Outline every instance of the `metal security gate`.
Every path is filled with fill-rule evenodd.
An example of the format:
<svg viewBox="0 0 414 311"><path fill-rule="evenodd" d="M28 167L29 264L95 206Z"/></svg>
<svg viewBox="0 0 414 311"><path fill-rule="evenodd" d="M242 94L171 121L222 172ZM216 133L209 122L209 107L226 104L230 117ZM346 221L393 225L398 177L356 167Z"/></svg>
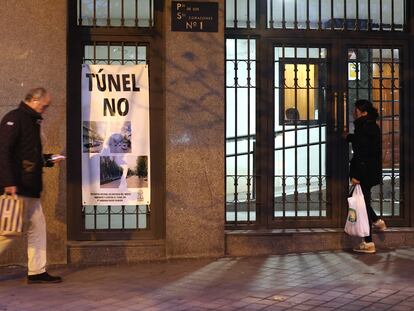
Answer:
<svg viewBox="0 0 414 311"><path fill-rule="evenodd" d="M410 119L409 93L406 87L409 80L411 23L409 12L414 11L411 2L393 0L385 1L343 0L339 1L323 0L277 0L259 1L251 0L235 1L226 1L226 206L225 213L227 228L278 228L341 227L344 223L349 185L348 176L350 149L342 137L343 130L353 130L352 109L356 99L367 99L372 101L380 113L379 124L382 130L383 158L383 182L372 190L372 207L392 226L406 226L410 222L409 203L409 133L406 129Z"/></svg>
<svg viewBox="0 0 414 311"><path fill-rule="evenodd" d="M327 154L327 149L334 149L328 137L333 132L329 130L329 114L332 106L328 104L328 93L331 89L330 75L328 71L330 67L330 48L314 45L300 46L277 44L272 47L274 66L274 117L274 210L272 219L310 218L321 221L331 216L332 212L331 205L332 200L328 175L329 168L327 164L332 163L332 153Z"/></svg>
<svg viewBox="0 0 414 311"><path fill-rule="evenodd" d="M408 119L407 92L402 85L407 76L407 67L409 62L408 49L405 43L394 40L382 44L360 45L350 44L344 47L348 59L345 71L347 77L342 98L344 105L344 127L353 131L352 104L357 99L369 99L379 111L378 123L382 133L382 165L383 171L381 184L372 188L372 206L378 215L397 225L408 224L408 209L405 207L404 188L408 183L405 167L407 151L403 143L404 137L402 131L403 126Z"/></svg>
<svg viewBox="0 0 414 311"><path fill-rule="evenodd" d="M377 214L395 224L404 224L402 187L403 171L400 167L402 162L400 112L405 110L402 85L404 57L404 44L362 45L326 42L326 45L282 43L275 42L270 45L273 53L274 81L274 157L273 212L267 215L268 226L277 228L341 226L346 210L346 199L349 187L348 174L348 163L352 155L349 147L342 137L342 133L348 130L353 131L352 111L354 102L358 99L367 99L373 102L380 115L378 122L382 132L383 160L383 179L381 184L372 189L372 205Z"/></svg>

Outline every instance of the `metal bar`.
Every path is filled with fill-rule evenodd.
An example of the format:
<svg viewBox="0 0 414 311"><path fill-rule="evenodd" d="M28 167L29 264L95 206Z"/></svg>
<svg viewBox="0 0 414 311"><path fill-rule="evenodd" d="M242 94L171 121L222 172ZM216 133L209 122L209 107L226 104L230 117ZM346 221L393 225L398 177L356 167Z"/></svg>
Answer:
<svg viewBox="0 0 414 311"><path fill-rule="evenodd" d="M82 26L83 22L82 15L82 0L78 0L78 9L79 7L78 12L78 22L79 26Z"/></svg>
<svg viewBox="0 0 414 311"><path fill-rule="evenodd" d="M125 45L124 47L125 42L120 43L122 44L121 47L121 64L123 65L125 64L124 55Z"/></svg>
<svg viewBox="0 0 414 311"><path fill-rule="evenodd" d="M246 1L247 5L247 18L246 25L247 29L250 29L251 28L250 15L250 0L248 0Z"/></svg>
<svg viewBox="0 0 414 311"><path fill-rule="evenodd" d="M360 53L358 47L356 50L356 57L355 61L356 71L356 98L359 99L360 79L359 81L359 65L357 64L362 63L362 59L359 63L359 57ZM370 51L371 50L367 49L369 55L370 52ZM370 64L367 65L370 66Z"/></svg>
<svg viewBox="0 0 414 311"><path fill-rule="evenodd" d="M124 0L121 0L121 27L124 27L125 25L124 10Z"/></svg>
<svg viewBox="0 0 414 311"><path fill-rule="evenodd" d="M150 207L149 205L145 205L146 220L147 230L151 229L150 213Z"/></svg>
<svg viewBox="0 0 414 311"><path fill-rule="evenodd" d="M309 218L310 214L310 129L309 125L310 115L310 86L311 88L310 81L310 65L309 50L309 46L307 46L306 49L306 59L307 57L306 72L307 76L306 77L307 102L307 157L307 177L306 181L307 185L307 215ZM314 80L314 82L313 88L314 90L316 85ZM315 69L313 70L317 70L315 65L313 65ZM315 106L315 101L314 104Z"/></svg>
<svg viewBox="0 0 414 311"><path fill-rule="evenodd" d="M318 3L319 6L318 11L318 30L322 30L322 6L321 1L323 0L319 0Z"/></svg>
<svg viewBox="0 0 414 311"><path fill-rule="evenodd" d="M283 0L282 5L282 29L286 29L286 6L285 1L287 0Z"/></svg>
<svg viewBox="0 0 414 311"><path fill-rule="evenodd" d="M300 178L306 178L309 176L305 175L299 174L297 176ZM310 178L319 178L319 175L309 175ZM282 178L282 175L275 175L275 177L278 177Z"/></svg>
<svg viewBox="0 0 414 311"><path fill-rule="evenodd" d="M344 2L344 11L343 26L343 30L347 30L348 27L347 26L347 0L343 0Z"/></svg>
<svg viewBox="0 0 414 311"><path fill-rule="evenodd" d="M225 152L226 158L224 162L225 170L225 181L224 185L225 189L225 200L224 219L226 224L228 221L227 215L228 207L228 203L227 195L228 189L227 184L229 176L227 175L228 173L228 169L227 160L228 154L227 141L228 143L227 136L227 125L228 127L227 120L228 113L227 110L228 109L227 102L228 104L227 97L227 92L228 88L227 81L227 74L226 74L224 82L225 82L225 107L224 112L225 128L226 132L225 137ZM228 60L226 51L225 50L224 59L225 57L224 68L224 72L227 73L228 65ZM227 50L227 41L230 39L225 38L224 40L224 44Z"/></svg>
<svg viewBox="0 0 414 311"><path fill-rule="evenodd" d="M298 141L297 125L298 121L296 117L294 124L295 128L295 157L294 155L295 163L295 216L298 216L298 176L297 178L298 172L298 151L297 147ZM296 111L300 111L298 109L298 93L297 95L298 89L298 64L294 63L294 84L295 92L294 90L295 97L295 107ZM297 59L297 47L295 47L294 50L294 58Z"/></svg>
<svg viewBox="0 0 414 311"><path fill-rule="evenodd" d="M135 42L135 64L138 64L139 59L137 58L139 58L138 53L138 42Z"/></svg>
<svg viewBox="0 0 414 311"><path fill-rule="evenodd" d="M404 0L403 5L403 31L405 31L407 32L409 28L408 23L409 20L410 22L410 18L412 19L412 17L410 17L407 16L407 12L406 9L408 4L407 1ZM410 3L410 7L412 5L411 1Z"/></svg>
<svg viewBox="0 0 414 311"><path fill-rule="evenodd" d="M148 0L149 2L149 27L153 27L154 26L153 15L153 3L152 1L154 0Z"/></svg>
<svg viewBox="0 0 414 311"><path fill-rule="evenodd" d="M308 145L306 144L299 144L296 146L301 147L305 147ZM287 150L295 148L296 147L292 146L290 147L286 147L283 149ZM317 145L320 143L316 142L314 143L310 143L309 146L312 146ZM282 150L282 148L276 148L273 150L278 151Z"/></svg>
<svg viewBox="0 0 414 311"><path fill-rule="evenodd" d="M372 29L371 13L371 0L368 0L368 27L367 27L368 29L366 30L371 31Z"/></svg>
<svg viewBox="0 0 414 311"><path fill-rule="evenodd" d="M369 91L368 92L368 98L371 103L373 100L373 79L374 81L373 69L372 64L373 66L373 59L371 54L371 49L368 49L368 63L369 67L368 74L368 80L370 84L368 86Z"/></svg>
<svg viewBox="0 0 414 311"><path fill-rule="evenodd" d="M282 170L282 211L283 218L286 217L286 150L285 152L286 144L286 139L285 128L286 128L284 120L284 114L282 117L283 122L282 123L282 129L283 133L282 140L282 161L283 165ZM283 67L283 78L282 82L283 92L283 99L282 97L283 102L278 104L283 106L283 115L284 113L284 107L285 109L284 100L285 93L284 91L286 84L285 71L285 67ZM282 48L282 58L284 61L285 57L285 46L283 43ZM280 58L279 60L279 71L280 69ZM280 83L279 86L280 88ZM279 92L281 91L280 89Z"/></svg>
<svg viewBox="0 0 414 311"><path fill-rule="evenodd" d="M237 0L234 0L234 28L238 28L237 11Z"/></svg>
<svg viewBox="0 0 414 311"><path fill-rule="evenodd" d="M380 21L379 30L382 31L383 29L383 5L382 0L380 0Z"/></svg>
<svg viewBox="0 0 414 311"><path fill-rule="evenodd" d="M109 204L108 209L108 229L111 229L111 207Z"/></svg>
<svg viewBox="0 0 414 311"><path fill-rule="evenodd" d="M234 65L235 73L234 83L235 89L235 108L234 106L235 112L235 135L237 138L238 128L238 117L237 119L238 113L238 91L237 93L238 85L238 52L237 45L238 39L235 39L235 63L234 61L235 67ZM235 191L234 195L235 201L234 199L235 209L235 222L237 226L238 210L238 141L236 138L235 145L235 178L234 191Z"/></svg>
<svg viewBox="0 0 414 311"><path fill-rule="evenodd" d="M96 64L96 43L94 40L93 45L93 64Z"/></svg>
<svg viewBox="0 0 414 311"><path fill-rule="evenodd" d="M111 52L110 48L111 50L110 42L107 42L107 64L110 65L111 63L110 53L111 55L110 51Z"/></svg>
<svg viewBox="0 0 414 311"><path fill-rule="evenodd" d="M382 107L383 109L383 93L382 95L383 87L383 65L382 48L380 48L379 51L380 60L379 73L380 74L379 81L379 106L380 122L380 126L381 132L383 129L383 120L382 116L383 112ZM380 214L382 217L383 213L383 193L384 195L383 186L383 182L381 182L380 185Z"/></svg>
<svg viewBox="0 0 414 311"><path fill-rule="evenodd" d="M97 207L98 206L94 205L94 215L93 213L94 217L94 228L96 231L97 227Z"/></svg>
<svg viewBox="0 0 414 311"><path fill-rule="evenodd" d="M347 118L348 114L347 107L348 107L347 102L347 92L343 92L343 128L346 133L348 131L347 126Z"/></svg>
<svg viewBox="0 0 414 311"><path fill-rule="evenodd" d="M355 30L358 31L360 30L359 21L359 0L356 0L356 15Z"/></svg>
<svg viewBox="0 0 414 311"><path fill-rule="evenodd" d="M125 206L123 205L121 206L122 222L122 228L124 231L125 227Z"/></svg>
<svg viewBox="0 0 414 311"><path fill-rule="evenodd" d="M93 3L93 26L95 27L97 26L96 13L96 0L94 0Z"/></svg>
<svg viewBox="0 0 414 311"><path fill-rule="evenodd" d="M334 105L333 109L334 115L334 130L335 132L338 131L338 118L337 114L338 98L338 92L334 92Z"/></svg>
<svg viewBox="0 0 414 311"><path fill-rule="evenodd" d="M395 134L394 136L395 130L395 98L394 94L395 88L395 78L394 55L394 47L392 47L391 52L391 99L392 111L391 126L392 130L391 141L391 162L392 168L391 175L391 188L392 186L391 195L391 210L392 216L395 216L395 160Z"/></svg>
<svg viewBox="0 0 414 311"><path fill-rule="evenodd" d="M109 27L111 24L110 7L111 0L108 0L107 13L107 26Z"/></svg>
<svg viewBox="0 0 414 311"><path fill-rule="evenodd" d="M318 181L319 191L318 196L319 202L319 217L323 216L322 215L322 199L323 201L322 194L322 143L322 118L325 117L326 119L326 111L323 110L321 106L321 102L319 100L318 104L319 110L321 113L319 117L318 115L319 131L318 130L319 138L318 144L319 148L319 155L318 159L319 167L319 172ZM319 58L321 58L322 50L323 49L319 48ZM324 100L326 100L326 97L324 97ZM325 58L325 62L326 64L326 60ZM324 116L321 114L325 114Z"/></svg>
<svg viewBox="0 0 414 311"><path fill-rule="evenodd" d="M331 24L330 26L331 30L334 30L334 0L331 0Z"/></svg>
<svg viewBox="0 0 414 311"><path fill-rule="evenodd" d="M273 3L274 0L270 0L270 17L269 26L272 30L274 27L274 18Z"/></svg>
<svg viewBox="0 0 414 311"><path fill-rule="evenodd" d="M310 28L310 15L309 0L306 0L306 29L309 30Z"/></svg>
<svg viewBox="0 0 414 311"><path fill-rule="evenodd" d="M395 12L394 11L394 0L391 0L391 31L394 31L395 29L395 23L394 16Z"/></svg>
<svg viewBox="0 0 414 311"><path fill-rule="evenodd" d="M298 24L297 9L297 0L295 0L294 3L294 29L297 30L298 28Z"/></svg>
<svg viewBox="0 0 414 311"><path fill-rule="evenodd" d="M135 0L135 27L138 27L139 26L138 11L138 0Z"/></svg>
<svg viewBox="0 0 414 311"><path fill-rule="evenodd" d="M139 228L139 224L140 214L139 205L134 206L137 208L135 208L136 224L136 228Z"/></svg>
<svg viewBox="0 0 414 311"><path fill-rule="evenodd" d="M247 98L248 102L247 115L247 128L248 134L250 137L250 104L251 106L250 99L250 92L251 82L250 69L251 71L250 62L250 37L248 37L247 40L247 50L248 48L247 55L248 60L247 65L247 83L248 87L247 92L248 93ZM247 219L250 224L250 199L251 199L250 195L251 191L250 186L251 186L250 181L250 138L248 141L248 151L247 176L248 174L247 181Z"/></svg>

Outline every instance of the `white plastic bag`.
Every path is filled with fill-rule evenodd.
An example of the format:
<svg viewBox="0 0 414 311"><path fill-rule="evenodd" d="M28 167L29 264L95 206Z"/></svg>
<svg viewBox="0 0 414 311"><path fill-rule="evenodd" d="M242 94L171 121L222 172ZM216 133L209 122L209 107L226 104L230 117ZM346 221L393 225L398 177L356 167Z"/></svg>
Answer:
<svg viewBox="0 0 414 311"><path fill-rule="evenodd" d="M345 232L352 236L364 237L369 236L369 225L367 212L363 194L362 189L358 183L355 187L351 197L348 198L348 203L349 207L348 210L348 214L345 226Z"/></svg>

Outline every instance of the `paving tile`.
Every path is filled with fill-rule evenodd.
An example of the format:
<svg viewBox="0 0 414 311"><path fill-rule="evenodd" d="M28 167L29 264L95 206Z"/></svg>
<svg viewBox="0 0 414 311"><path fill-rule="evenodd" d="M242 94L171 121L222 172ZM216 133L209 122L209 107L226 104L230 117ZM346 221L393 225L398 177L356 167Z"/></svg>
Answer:
<svg viewBox="0 0 414 311"><path fill-rule="evenodd" d="M406 306L402 305L398 305L396 306L392 306L392 311L413 311L413 306Z"/></svg>
<svg viewBox="0 0 414 311"><path fill-rule="evenodd" d="M64 276L64 283L52 285L29 286L25 284L25 271L20 266L12 271L0 266L0 311L38 311L51 310L56 311L83 310L120 311L151 311L262 310L270 311L289 310L314 310L318 311L343 310L387 310L404 311L413 310L414 302L414 279L406 276L414 274L414 266L412 262L413 249L387 253L377 253L375 260L365 256L363 261L353 254L341 252L330 252L246 258L223 258L216 260L205 259L155 263L142 263L135 265L103 266L78 268L64 267L52 272ZM411 254L404 257L400 254Z"/></svg>

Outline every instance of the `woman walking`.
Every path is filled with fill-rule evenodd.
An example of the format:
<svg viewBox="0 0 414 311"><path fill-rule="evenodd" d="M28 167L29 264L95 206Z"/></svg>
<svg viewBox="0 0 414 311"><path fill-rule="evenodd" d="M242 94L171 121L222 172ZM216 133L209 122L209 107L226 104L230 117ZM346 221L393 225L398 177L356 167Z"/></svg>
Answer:
<svg viewBox="0 0 414 311"><path fill-rule="evenodd" d="M381 182L382 176L382 165L381 132L379 127L376 122L379 116L377 110L369 100L358 100L355 104L354 113L353 111L355 129L353 134L346 134L346 141L352 144L353 156L350 162L350 170L349 175L352 185L360 184L364 196L369 222L370 232L369 236L364 237L364 239L358 247L354 248L354 252L371 253L376 253L375 245L372 240L372 226L381 231L386 230L386 225L384 221L377 216L371 205L371 188Z"/></svg>

